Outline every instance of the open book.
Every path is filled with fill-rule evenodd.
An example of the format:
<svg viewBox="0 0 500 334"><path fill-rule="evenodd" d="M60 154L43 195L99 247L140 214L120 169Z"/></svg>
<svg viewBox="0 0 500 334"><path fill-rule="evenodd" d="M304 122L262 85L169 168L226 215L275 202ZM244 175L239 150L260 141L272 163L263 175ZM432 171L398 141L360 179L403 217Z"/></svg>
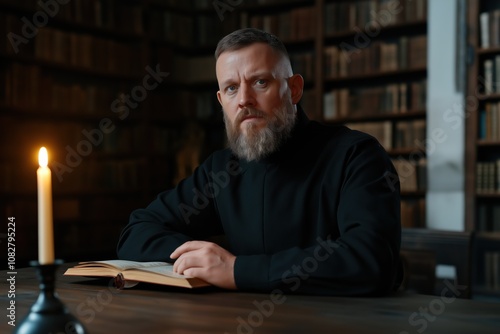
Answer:
<svg viewBox="0 0 500 334"><path fill-rule="evenodd" d="M134 285L138 282L143 282L157 284L191 288L209 286L210 284L200 279L185 276L173 272L173 265L165 262L139 262L123 260L108 260L106 261L95 261L81 262L75 266L67 269L64 275L71 276L106 277L111 277L115 279L115 287L120 288L129 287Z"/></svg>

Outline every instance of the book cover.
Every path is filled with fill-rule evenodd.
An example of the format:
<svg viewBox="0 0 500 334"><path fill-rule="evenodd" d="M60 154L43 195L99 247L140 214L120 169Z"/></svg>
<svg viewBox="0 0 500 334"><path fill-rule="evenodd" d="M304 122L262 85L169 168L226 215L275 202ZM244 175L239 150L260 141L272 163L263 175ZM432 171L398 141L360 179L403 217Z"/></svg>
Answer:
<svg viewBox="0 0 500 334"><path fill-rule="evenodd" d="M210 286L210 284L200 279L186 276L178 274L173 271L173 265L165 262L140 262L124 260L108 260L104 261L94 261L80 262L75 266L67 269L64 275L69 276L104 277L108 277L115 278L116 287L124 287L140 282L188 288L196 288Z"/></svg>

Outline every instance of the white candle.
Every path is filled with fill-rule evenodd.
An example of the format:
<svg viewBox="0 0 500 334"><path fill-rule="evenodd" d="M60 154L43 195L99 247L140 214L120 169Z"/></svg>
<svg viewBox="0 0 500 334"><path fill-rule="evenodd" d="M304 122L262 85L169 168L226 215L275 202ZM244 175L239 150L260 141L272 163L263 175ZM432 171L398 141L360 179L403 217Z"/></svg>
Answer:
<svg viewBox="0 0 500 334"><path fill-rule="evenodd" d="M52 197L51 170L47 167L48 161L48 154L46 148L42 147L39 152L39 164L40 166L37 171L38 206L38 236L39 264L52 264L54 261L53 227L52 204Z"/></svg>

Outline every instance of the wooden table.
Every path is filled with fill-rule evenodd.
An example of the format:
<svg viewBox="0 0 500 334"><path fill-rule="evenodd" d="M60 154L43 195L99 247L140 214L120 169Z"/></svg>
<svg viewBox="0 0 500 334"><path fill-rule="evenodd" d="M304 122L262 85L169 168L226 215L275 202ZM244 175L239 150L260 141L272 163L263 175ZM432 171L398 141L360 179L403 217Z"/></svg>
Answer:
<svg viewBox="0 0 500 334"><path fill-rule="evenodd" d="M500 333L500 303L491 303L455 298L460 292L460 288L453 287L443 292L444 297L404 293L382 298L356 298L289 295L273 295L262 293L229 292L214 288L191 290L142 284L130 289L120 291L108 285L109 280L62 276L67 264L58 269L57 292L70 311L82 321L90 333L288 333L393 333L397 334L408 333L481 333ZM20 323L38 296L38 283L32 268L17 269L15 286L16 324ZM2 271L2 311L7 313L6 307L10 302L7 292L10 288L7 272ZM0 326L0 333L12 333L13 327L7 324L9 320L4 314Z"/></svg>

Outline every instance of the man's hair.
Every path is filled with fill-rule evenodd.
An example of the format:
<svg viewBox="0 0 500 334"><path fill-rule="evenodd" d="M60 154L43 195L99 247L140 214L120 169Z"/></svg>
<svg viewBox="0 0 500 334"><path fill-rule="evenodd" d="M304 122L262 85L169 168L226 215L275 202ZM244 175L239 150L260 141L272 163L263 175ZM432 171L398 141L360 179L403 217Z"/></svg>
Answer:
<svg viewBox="0 0 500 334"><path fill-rule="evenodd" d="M215 51L215 59L217 60L222 53L226 51L232 51L240 49L255 43L264 43L268 45L285 57L289 61L290 59L285 46L277 37L267 32L253 28L245 28L243 29L237 30L227 35L220 40Z"/></svg>

